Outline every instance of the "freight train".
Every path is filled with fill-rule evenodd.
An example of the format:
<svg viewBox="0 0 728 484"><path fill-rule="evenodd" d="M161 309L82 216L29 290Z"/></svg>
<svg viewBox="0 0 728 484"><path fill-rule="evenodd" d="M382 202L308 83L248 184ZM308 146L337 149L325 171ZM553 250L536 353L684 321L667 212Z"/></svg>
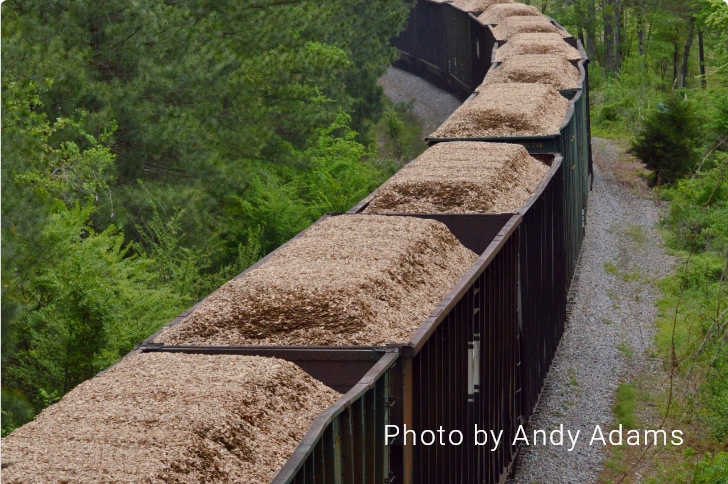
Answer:
<svg viewBox="0 0 728 484"><path fill-rule="evenodd" d="M306 424L305 436L294 436L295 450L272 452L266 461L244 442L279 442L280 429L255 441L249 434L258 419L290 421L260 409L259 417L224 417L235 408L210 406L210 423L193 431L207 443L179 462L153 437L164 429L127 421L124 410L102 425L133 425L141 446L157 442L145 459L164 461L167 471L147 475L149 482L196 480L250 482L272 475L272 483L501 483L512 473L519 448L511 443L519 425L528 426L564 330L569 296L584 236L592 168L589 118L588 59L580 42L534 8L507 0L416 0L405 31L392 42L408 67L451 84L471 96L428 140L431 148L346 214L329 214L144 341L120 363L83 385L87 393L117 377L154 383L155 375L133 373L139 355L181 355L209 363L216 357L276 358L289 362L342 396ZM32 436L43 435L50 421L73 434L87 417L73 417L84 409L76 390L4 441L3 475L10 482L31 481L62 474L72 481L84 481L84 470L51 468ZM412 258L412 251L431 250L434 257L418 259L400 269L378 256L374 233L361 233L362 251L342 249L339 239L325 247L332 227L348 227L367 216L409 221L401 258ZM176 391L150 390L160 407L124 394L110 396L121 408L151 405L148 415L173 411L176 398L190 402L185 380L172 382ZM376 326L357 329L358 319L376 310L395 318L412 313L417 323L402 337L380 335ZM453 273L439 248L454 246L472 256L458 274L433 303L428 278ZM333 282L342 273L367 287L368 305ZM81 461L89 473L103 464L103 458L64 453L64 459ZM500 446L477 445L482 438L475 430L502 431ZM119 449L130 441L99 434L97 444ZM237 474L225 466L268 467L268 473ZM190 382L204 376L223 388L246 379L215 380L216 375L191 375ZM387 220L373 224L383 240L393 240ZM315 299L327 291L340 299L326 304ZM279 403L289 397L269 385L267 389ZM244 387L239 395L241 407L252 404ZM420 234L440 233L439 247ZM66 440L45 452L61 452ZM234 302L241 290L247 295L244 303ZM539 178L524 182L528 169ZM123 461L122 467L147 468ZM383 301L391 292L397 301ZM277 334L269 325L283 325Z"/></svg>

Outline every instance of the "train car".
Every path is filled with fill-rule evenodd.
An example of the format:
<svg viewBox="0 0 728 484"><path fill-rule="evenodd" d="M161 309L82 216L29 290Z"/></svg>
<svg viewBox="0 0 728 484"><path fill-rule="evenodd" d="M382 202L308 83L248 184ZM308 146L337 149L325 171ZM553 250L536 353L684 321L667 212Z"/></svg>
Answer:
<svg viewBox="0 0 728 484"><path fill-rule="evenodd" d="M569 100L568 108L558 132L546 135L528 136L482 136L472 135L461 137L445 137L435 134L426 139L430 145L438 143L456 141L477 141L521 144L532 154L549 154L558 153L562 156L564 165L568 167L564 172L565 219L567 238L566 256L567 260L567 277L570 282L574 275L585 229L588 194L591 186L592 168L588 106L588 81L585 54L582 59L575 61L580 70L582 83L579 89L560 91L563 96ZM499 63L495 62L491 70L497 70ZM579 50L583 55L583 48L578 44ZM474 93L477 97L483 93Z"/></svg>
<svg viewBox="0 0 728 484"><path fill-rule="evenodd" d="M424 69L441 81L452 85L463 92L469 94L481 83L490 66L491 54L495 41L491 29L479 21L474 13L460 8L448 2L433 0L418 0L410 14L407 27L393 43L400 53L402 61L412 67Z"/></svg>
<svg viewBox="0 0 728 484"><path fill-rule="evenodd" d="M411 11L406 28L397 38L393 40L393 44L398 50L405 61L428 70L433 74L443 80L447 79L448 73L448 63L447 38L445 25L444 2L429 0L417 1Z"/></svg>
<svg viewBox="0 0 728 484"><path fill-rule="evenodd" d="M385 347L326 347L164 345L157 342L164 329L147 339L140 350L150 352L181 352L191 354L233 354L274 357L291 361L325 384L347 394L325 415L320 417L273 482L320 482L315 476L330 475L333 482L383 482L382 476L402 482L491 482L512 462L515 449L505 445L494 453L474 446L473 428L476 423L482 428L504 428L506 435L512 436L523 412L519 398L518 263L520 215L400 214L404 216L432 219L444 223L463 245L481 256L421 324L406 344L390 344ZM382 446L384 425L392 425L399 429L437 429L438 425L463 432L464 443L444 453L440 447L404 445L401 436ZM363 399L364 409L378 418L363 426L355 423L346 408ZM241 278L274 257L279 248L236 278ZM168 328L181 323L192 312L193 308L180 315ZM495 407L490 403L493 398L510 402L508 407ZM367 444L344 448L346 439ZM363 207L360 203L351 213L359 213ZM491 365L492 360L504 362L499 366ZM481 396L481 387L488 390L487 396ZM365 451L376 444L377 452ZM363 398L365 388L372 394ZM319 222L335 215L326 215Z"/></svg>

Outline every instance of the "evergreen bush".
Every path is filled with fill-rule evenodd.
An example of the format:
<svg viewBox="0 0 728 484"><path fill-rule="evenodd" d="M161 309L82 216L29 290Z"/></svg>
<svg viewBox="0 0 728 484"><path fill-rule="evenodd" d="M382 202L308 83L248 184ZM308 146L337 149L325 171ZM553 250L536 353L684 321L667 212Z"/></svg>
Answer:
<svg viewBox="0 0 728 484"><path fill-rule="evenodd" d="M671 184L690 173L697 161L697 148L700 143L700 127L695 108L687 101L678 96L672 96L663 103L659 103L656 109L649 113L631 146L632 151L648 168L654 172L656 184Z"/></svg>

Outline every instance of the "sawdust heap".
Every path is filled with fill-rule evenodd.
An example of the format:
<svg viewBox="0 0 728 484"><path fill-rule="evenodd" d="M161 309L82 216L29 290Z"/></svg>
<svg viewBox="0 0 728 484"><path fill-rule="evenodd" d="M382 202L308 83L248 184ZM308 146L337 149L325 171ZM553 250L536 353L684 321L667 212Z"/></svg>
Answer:
<svg viewBox="0 0 728 484"><path fill-rule="evenodd" d="M552 87L542 84L509 83L482 85L478 87L476 96L462 104L429 138L476 138L526 136L541 136L558 134L569 107L569 102Z"/></svg>
<svg viewBox="0 0 728 484"><path fill-rule="evenodd" d="M440 222L409 217L343 215L326 219L276 253L269 261L238 279L228 282L203 301L183 322L164 331L156 340L168 344L236 345L375 345L407 342L417 328L477 259L477 255L467 249Z"/></svg>
<svg viewBox="0 0 728 484"><path fill-rule="evenodd" d="M500 41L507 40L519 33L557 33L563 38L570 37L570 34L564 30L557 27L544 16L530 16L524 17L513 16L507 18L493 28L493 32L496 39Z"/></svg>
<svg viewBox="0 0 728 484"><path fill-rule="evenodd" d="M301 440L316 416L341 396L311 377L293 363L273 358L225 355L191 355L167 353L148 353L130 356L103 374L77 386L58 403L47 408L34 420L10 434L2 443L2 477L4 483L53 482L95 483L105 482L126 483L270 482Z"/></svg>
<svg viewBox="0 0 728 484"><path fill-rule="evenodd" d="M519 55L538 54L549 54L561 56L568 60L576 60L581 59L581 55L578 50L566 43L561 35L557 33L519 33L510 38L507 43L497 49L495 61L501 62L511 57Z"/></svg>
<svg viewBox="0 0 728 484"><path fill-rule="evenodd" d="M523 55L509 58L496 68L490 70L484 80L483 85L506 83L536 83L547 84L558 90L576 89L581 87L580 83L581 75L579 69L562 57L555 55Z"/></svg>
<svg viewBox="0 0 728 484"><path fill-rule="evenodd" d="M452 5L464 11L478 14L497 4L511 4L515 3L514 0L453 0Z"/></svg>
<svg viewBox="0 0 728 484"><path fill-rule="evenodd" d="M481 14L478 18L481 23L488 25L500 24L504 19L514 16L541 16L539 10L535 7L518 3L510 3L508 4L500 4L492 5Z"/></svg>
<svg viewBox="0 0 728 484"><path fill-rule="evenodd" d="M404 167L377 190L365 211L375 213L514 213L534 191L548 169L546 165L531 157L523 146L503 143L467 142L452 142L434 145L413 161Z"/></svg>

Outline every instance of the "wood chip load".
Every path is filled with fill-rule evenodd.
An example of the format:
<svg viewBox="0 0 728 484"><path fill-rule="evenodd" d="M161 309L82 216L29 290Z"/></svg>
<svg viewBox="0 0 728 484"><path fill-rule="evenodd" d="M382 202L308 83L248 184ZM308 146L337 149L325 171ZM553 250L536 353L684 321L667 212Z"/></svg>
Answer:
<svg viewBox="0 0 728 484"><path fill-rule="evenodd" d="M519 33L510 38L507 43L497 48L496 53L495 62L501 62L516 55L545 54L558 55L568 60L578 60L583 58L578 50L566 43L561 35L557 33Z"/></svg>
<svg viewBox="0 0 728 484"><path fill-rule="evenodd" d="M495 25L501 23L507 18L514 16L541 16L539 10L535 7L518 3L494 4L484 11L478 18L480 22L486 25Z"/></svg>
<svg viewBox="0 0 728 484"><path fill-rule="evenodd" d="M493 28L493 32L496 39L500 41L506 41L517 34L522 33L557 33L563 38L571 37L569 33L564 30L559 28L544 16L513 16L507 18Z"/></svg>
<svg viewBox="0 0 728 484"><path fill-rule="evenodd" d="M381 213L513 213L517 211L534 191L548 169L546 165L531 157L523 146L504 143L464 142L452 142L434 145L413 161L405 166L375 192L365 212Z"/></svg>
<svg viewBox="0 0 728 484"><path fill-rule="evenodd" d="M6 484L39 482L99 483L103 482L130 483L269 482L277 474L309 428L316 416L336 401L341 395L307 374L293 363L273 358L230 355L192 355L169 353L148 353L129 356L103 374L81 384L30 422L2 440L2 480Z"/></svg>
<svg viewBox="0 0 728 484"><path fill-rule="evenodd" d="M506 83L536 83L547 84L558 90L568 90L580 88L581 74L578 68L562 57L555 55L523 55L509 58L496 68L490 70L484 80L483 85Z"/></svg>
<svg viewBox="0 0 728 484"><path fill-rule="evenodd" d="M377 345L408 342L414 332L441 300L479 257L460 244L444 225L438 222L410 217L343 215L325 219L278 251L265 263L241 277L228 282L208 297L182 322L163 331L154 341L176 345Z"/></svg>
<svg viewBox="0 0 728 484"><path fill-rule="evenodd" d="M452 5L461 10L478 14L497 4L515 4L514 0L453 0Z"/></svg>
<svg viewBox="0 0 728 484"><path fill-rule="evenodd" d="M476 96L462 104L430 137L436 139L540 136L545 136L558 134L569 107L569 102L552 87L544 84L507 83L483 85L478 87Z"/></svg>

